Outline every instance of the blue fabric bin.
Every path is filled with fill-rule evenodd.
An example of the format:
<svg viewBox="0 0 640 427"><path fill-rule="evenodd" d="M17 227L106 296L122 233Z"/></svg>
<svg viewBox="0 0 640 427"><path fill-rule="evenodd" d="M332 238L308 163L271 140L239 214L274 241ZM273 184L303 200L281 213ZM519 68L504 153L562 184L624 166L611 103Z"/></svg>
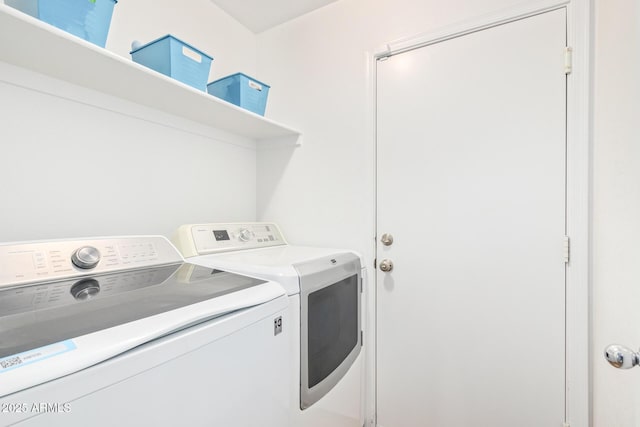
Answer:
<svg viewBox="0 0 640 427"><path fill-rule="evenodd" d="M6 4L32 16L101 47L105 46L110 26L113 9L118 0L5 0Z"/></svg>
<svg viewBox="0 0 640 427"><path fill-rule="evenodd" d="M211 65L213 58L190 45L171 35L167 35L139 47L134 46L130 53L134 62L138 63L175 79L200 90L205 91Z"/></svg>
<svg viewBox="0 0 640 427"><path fill-rule="evenodd" d="M207 85L207 89L208 93L238 106L260 115L264 116L268 94L270 86L256 80L242 73L237 73L212 82Z"/></svg>

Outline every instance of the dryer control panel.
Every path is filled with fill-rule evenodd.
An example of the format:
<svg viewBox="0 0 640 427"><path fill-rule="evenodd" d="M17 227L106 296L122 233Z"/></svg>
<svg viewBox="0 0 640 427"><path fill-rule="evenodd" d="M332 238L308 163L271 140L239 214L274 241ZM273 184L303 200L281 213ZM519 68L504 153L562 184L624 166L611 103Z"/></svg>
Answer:
<svg viewBox="0 0 640 427"><path fill-rule="evenodd" d="M172 241L184 257L188 257L216 253L276 246L287 244L278 226L274 223L211 223L207 224L190 224L181 226L172 237Z"/></svg>

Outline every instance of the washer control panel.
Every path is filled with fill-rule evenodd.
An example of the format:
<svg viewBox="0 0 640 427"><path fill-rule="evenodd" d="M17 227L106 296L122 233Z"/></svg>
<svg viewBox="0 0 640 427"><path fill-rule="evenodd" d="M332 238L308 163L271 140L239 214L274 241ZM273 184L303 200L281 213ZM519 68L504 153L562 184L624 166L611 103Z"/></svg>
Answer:
<svg viewBox="0 0 640 427"><path fill-rule="evenodd" d="M284 245L286 242L278 226L273 223L210 223L208 224L190 224L181 226L173 236L172 241L185 257L215 253Z"/></svg>
<svg viewBox="0 0 640 427"><path fill-rule="evenodd" d="M45 280L49 281L91 274L104 273L118 270L148 267L157 265L182 262L182 257L166 238L161 236L136 236L132 237L104 238L80 240L60 240L45 242L29 242L14 244L0 244L0 287L13 286Z"/></svg>

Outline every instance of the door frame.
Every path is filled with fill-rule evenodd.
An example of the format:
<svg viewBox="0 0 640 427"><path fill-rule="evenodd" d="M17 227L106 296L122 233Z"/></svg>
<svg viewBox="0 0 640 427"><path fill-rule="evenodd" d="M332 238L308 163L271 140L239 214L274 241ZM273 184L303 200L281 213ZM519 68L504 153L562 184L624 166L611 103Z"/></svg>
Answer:
<svg viewBox="0 0 640 427"><path fill-rule="evenodd" d="M373 172L372 181L374 196L373 205L374 221L372 254L377 254L376 234L377 230L377 148L376 87L377 81L376 62L382 58L433 44L550 11L564 8L567 12L567 44L572 48L571 71L567 77L567 127L566 228L570 241L570 259L566 269L566 336L565 427L591 427L591 389L590 350L591 314L590 299L591 279L590 270L591 248L590 236L591 158L592 135L591 126L592 103L591 94L592 43L591 39L592 9L590 0L532 0L523 5L412 37L389 42L372 53L367 53L368 118L369 140L373 148ZM367 303L369 314L367 337L367 377L373 380L366 385L365 426L376 426L376 368L377 274L374 270L371 279L376 291L369 293Z"/></svg>

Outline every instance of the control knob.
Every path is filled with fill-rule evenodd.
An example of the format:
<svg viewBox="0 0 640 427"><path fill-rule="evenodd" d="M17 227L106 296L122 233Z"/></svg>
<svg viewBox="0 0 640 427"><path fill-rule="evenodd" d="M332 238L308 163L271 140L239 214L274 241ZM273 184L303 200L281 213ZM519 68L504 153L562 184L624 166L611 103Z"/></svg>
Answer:
<svg viewBox="0 0 640 427"><path fill-rule="evenodd" d="M250 230L246 229L240 229L239 234L239 238L242 242L246 242L250 240L252 236Z"/></svg>
<svg viewBox="0 0 640 427"><path fill-rule="evenodd" d="M84 246L79 248L72 254L71 259L72 263L77 267L81 269L91 269L95 267L99 262L101 258L101 254L97 248L90 246Z"/></svg>

